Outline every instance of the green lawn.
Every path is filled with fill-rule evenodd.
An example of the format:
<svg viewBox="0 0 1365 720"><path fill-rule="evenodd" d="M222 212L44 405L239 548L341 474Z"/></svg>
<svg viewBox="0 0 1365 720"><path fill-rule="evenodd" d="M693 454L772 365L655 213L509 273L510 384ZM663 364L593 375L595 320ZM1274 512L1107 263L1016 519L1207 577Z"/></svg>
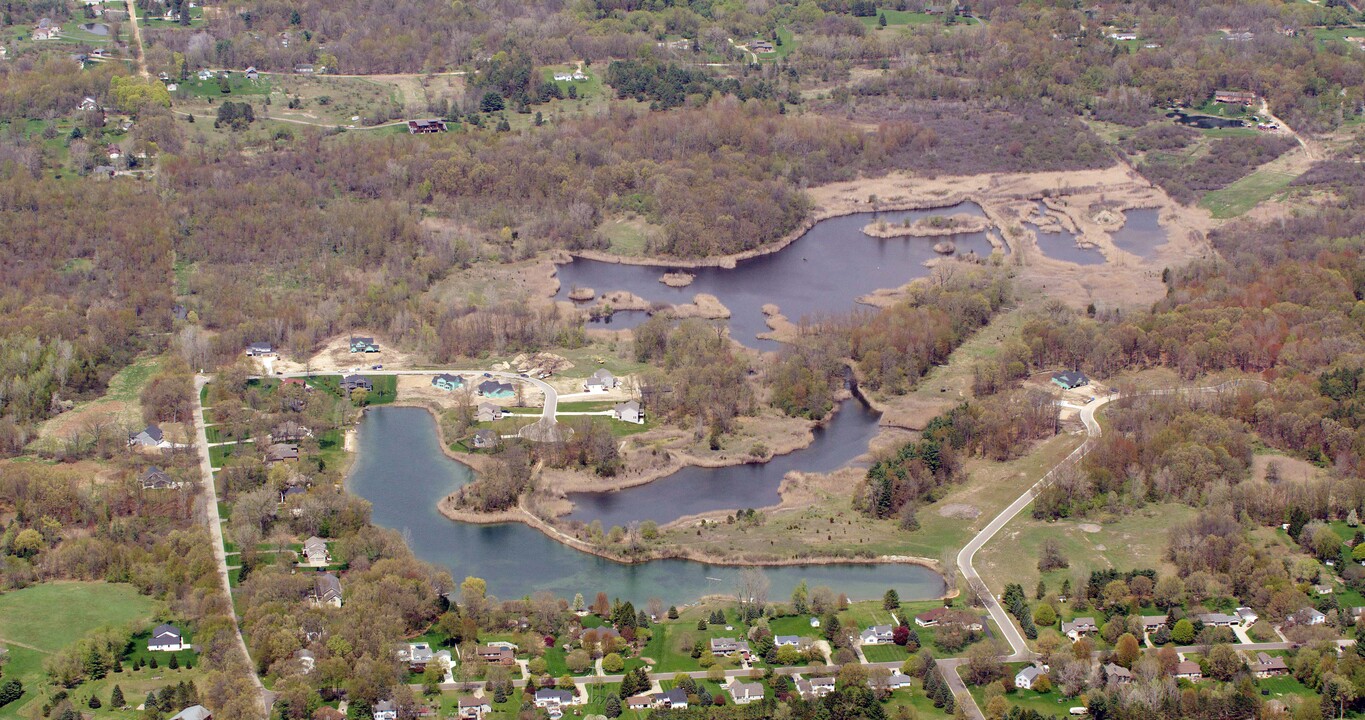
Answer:
<svg viewBox="0 0 1365 720"><path fill-rule="evenodd" d="M861 649L869 662L902 662L909 657L910 654L905 647L894 645L883 645L865 646Z"/></svg>
<svg viewBox="0 0 1365 720"><path fill-rule="evenodd" d="M256 96L269 95L271 88L271 82L263 77L253 81L247 79L244 73L234 72L229 75L228 81L229 93L223 93L218 79L200 80L193 74L191 78L178 84L176 95L197 98L214 98L233 99L239 96Z"/></svg>
<svg viewBox="0 0 1365 720"><path fill-rule="evenodd" d="M927 13L889 9L883 9L878 12L886 17L888 27L911 25L941 24L945 21L941 15L932 15ZM879 28L879 17L874 15L856 18L867 28Z"/></svg>
<svg viewBox="0 0 1365 720"><path fill-rule="evenodd" d="M129 625L134 631L150 624L156 604L152 599L141 595L129 584L61 582L38 585L0 595L0 643L9 647L11 659L4 669L5 676L21 679L26 692L19 700L0 709L0 718L22 718L21 711L34 699L46 675L42 665L48 657L96 628L112 625Z"/></svg>
<svg viewBox="0 0 1365 720"><path fill-rule="evenodd" d="M1239 216L1264 201L1283 191L1297 177L1293 174L1266 170L1261 170L1242 178L1222 189L1209 192L1201 199L1199 204L1210 211L1215 218L1224 219Z"/></svg>
<svg viewBox="0 0 1365 720"><path fill-rule="evenodd" d="M1084 705L1083 701L1077 697L1064 697L1060 691L1055 689L1047 693L1040 693L1030 690L1021 690L1004 695L1012 705L1037 711L1045 717L1065 716L1070 707ZM968 685L968 689L980 708L985 708L985 687ZM1012 678L1018 671L1027 666L1026 662L1006 664L1006 676Z"/></svg>
<svg viewBox="0 0 1365 720"><path fill-rule="evenodd" d="M609 242L608 252L624 256L643 256L650 240L662 237L662 228L651 224L642 218L633 216L605 221L598 229L598 233Z"/></svg>
<svg viewBox="0 0 1365 720"><path fill-rule="evenodd" d="M211 467L215 469L223 467L230 458L248 456L255 452L254 443L247 441L238 444L210 446L209 451Z"/></svg>

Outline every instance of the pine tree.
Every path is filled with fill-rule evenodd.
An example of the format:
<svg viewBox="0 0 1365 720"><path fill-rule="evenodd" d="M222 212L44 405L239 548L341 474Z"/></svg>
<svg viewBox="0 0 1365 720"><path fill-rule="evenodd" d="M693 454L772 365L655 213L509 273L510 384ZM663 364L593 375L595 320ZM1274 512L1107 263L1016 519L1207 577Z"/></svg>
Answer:
<svg viewBox="0 0 1365 720"><path fill-rule="evenodd" d="M621 700L617 695L613 694L608 696L604 706L604 714L609 718L615 718L620 716L622 712Z"/></svg>
<svg viewBox="0 0 1365 720"><path fill-rule="evenodd" d="M159 707L155 693L149 691L144 701L144 706L147 711L159 710Z"/></svg>
<svg viewBox="0 0 1365 720"><path fill-rule="evenodd" d="M122 707L126 704L123 693L119 685L115 685L112 691L110 703L111 707L116 709Z"/></svg>
<svg viewBox="0 0 1365 720"><path fill-rule="evenodd" d="M171 654L170 660L168 664L168 668L174 670L179 668L179 665L177 655Z"/></svg>
<svg viewBox="0 0 1365 720"><path fill-rule="evenodd" d="M97 695L92 693L89 699L87 704L89 708L94 709L98 709L103 706Z"/></svg>
<svg viewBox="0 0 1365 720"><path fill-rule="evenodd" d="M897 592L894 588L886 590L883 600L883 610L892 611L900 608L900 600Z"/></svg>

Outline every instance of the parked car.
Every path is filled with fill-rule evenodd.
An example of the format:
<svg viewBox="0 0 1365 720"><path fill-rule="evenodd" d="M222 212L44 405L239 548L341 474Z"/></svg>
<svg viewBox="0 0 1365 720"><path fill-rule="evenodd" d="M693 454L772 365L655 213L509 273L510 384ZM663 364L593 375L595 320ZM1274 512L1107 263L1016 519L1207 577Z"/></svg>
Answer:
<svg viewBox="0 0 1365 720"><path fill-rule="evenodd" d="M383 368L382 364L371 365L371 370L379 370Z"/></svg>

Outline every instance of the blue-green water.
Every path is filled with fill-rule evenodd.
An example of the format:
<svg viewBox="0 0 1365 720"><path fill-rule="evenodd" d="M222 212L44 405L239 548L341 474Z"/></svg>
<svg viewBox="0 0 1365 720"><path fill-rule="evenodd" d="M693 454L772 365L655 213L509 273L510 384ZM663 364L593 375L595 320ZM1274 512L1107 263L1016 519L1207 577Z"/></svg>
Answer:
<svg viewBox="0 0 1365 720"><path fill-rule="evenodd" d="M522 524L476 525L450 521L436 510L438 500L474 478L471 469L443 455L432 416L424 409L396 407L368 409L359 429L357 460L347 481L350 490L373 503L373 523L403 532L416 556L449 569L457 582L468 575L486 579L490 593L506 599L545 590L567 598L581 592L589 598L599 591L640 604L655 596L670 604L683 604L708 594L735 592L738 568L680 560L661 560L633 565L623 565L569 548ZM945 588L942 578L927 568L912 565L840 564L764 568L771 583L770 598L785 598L802 578L812 587L824 585L855 599L873 599L894 586L903 600L939 597Z"/></svg>

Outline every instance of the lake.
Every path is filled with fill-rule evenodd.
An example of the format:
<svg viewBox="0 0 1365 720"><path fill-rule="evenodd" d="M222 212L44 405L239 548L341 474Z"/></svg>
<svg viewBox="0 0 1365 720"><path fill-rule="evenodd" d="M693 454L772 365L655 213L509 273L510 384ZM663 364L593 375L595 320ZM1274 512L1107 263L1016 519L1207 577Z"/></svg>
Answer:
<svg viewBox="0 0 1365 720"><path fill-rule="evenodd" d="M1105 257L1097 247L1078 247L1076 234L1060 226L1055 230L1043 230L1035 223L1023 222L1025 228L1034 231L1038 247L1047 257L1080 265L1096 265L1105 263ZM1040 215L1048 216L1048 208L1041 202L1037 202L1037 210Z"/></svg>
<svg viewBox="0 0 1365 720"><path fill-rule="evenodd" d="M1111 238L1116 247L1145 259L1150 259L1156 254L1156 250L1167 242L1168 238L1166 231L1159 223L1159 213L1158 209L1131 209L1124 211L1125 221L1123 227L1111 233Z"/></svg>
<svg viewBox="0 0 1365 720"><path fill-rule="evenodd" d="M649 519L663 524L685 516L714 510L759 508L780 503L779 485L789 470L823 473L839 469L867 450L869 442L879 431L879 415L854 398L843 402L839 410L826 426L815 429L812 445L792 453L776 456L769 462L717 468L686 467L671 475L647 484L612 492L572 493L568 497L576 506L568 518L588 523L599 519L604 528Z"/></svg>
<svg viewBox="0 0 1365 720"><path fill-rule="evenodd" d="M923 263L938 256L932 246L943 240L953 241L960 255L972 251L986 258L993 250L985 232L929 237L874 238L861 233L863 227L880 219L892 226L932 216L963 214L984 217L985 213L977 203L965 202L948 207L920 210L854 214L823 220L783 250L742 261L733 269L715 267L681 268L665 265L629 265L581 259L558 267L560 289L555 299L564 301L575 287L593 288L597 294L625 290L652 302L687 303L699 292L714 295L731 311L730 328L732 337L747 346L767 350L780 349L780 343L756 338L769 329L761 309L764 304L776 304L787 318L796 323L802 318L849 312L856 307L856 298L881 288L896 288L931 272ZM635 327L649 316L643 311L618 313L602 326L614 329ZM671 270L695 274L694 283L682 288L671 288L659 282L660 275Z"/></svg>
<svg viewBox="0 0 1365 720"><path fill-rule="evenodd" d="M94 35L101 36L107 36L110 30L109 26L101 23L84 23L79 26L81 30Z"/></svg>
<svg viewBox="0 0 1365 720"><path fill-rule="evenodd" d="M589 600L599 591L640 605L655 595L670 604L688 603L706 594L734 593L740 568L679 560L659 560L628 566L578 551L554 541L537 530L521 524L477 525L452 521L439 514L435 506L440 499L475 477L469 468L443 455L432 416L425 409L395 407L367 409L359 429L357 458L347 480L349 490L373 503L372 520L376 525L401 531L417 557L449 569L457 582L469 575L486 579L490 593L510 599L545 589L566 599L581 591ZM767 567L764 571L771 582L770 598L784 600L803 578L812 587L825 585L856 599L876 599L893 586L904 600L940 597L945 587L940 575L917 565L862 564Z"/></svg>

